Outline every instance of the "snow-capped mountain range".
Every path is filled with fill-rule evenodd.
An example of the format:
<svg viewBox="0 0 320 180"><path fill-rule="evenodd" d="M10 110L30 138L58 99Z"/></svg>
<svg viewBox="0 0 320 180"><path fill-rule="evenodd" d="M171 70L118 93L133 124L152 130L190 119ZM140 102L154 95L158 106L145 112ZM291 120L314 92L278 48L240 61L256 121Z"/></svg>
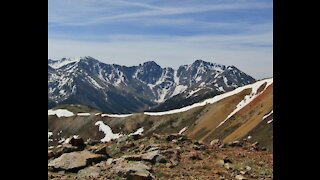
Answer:
<svg viewBox="0 0 320 180"><path fill-rule="evenodd" d="M80 58L63 58L59 60L48 60L48 108L51 108L58 104L80 104L87 105L105 112L114 113L124 113L157 110L162 111L182 107L222 93L230 91L238 87L254 82L256 80L233 66L228 66L197 60L193 64L180 66L177 70L167 67L163 68L153 61L149 61L139 65L128 67L115 64L105 64L91 57L82 57Z"/></svg>

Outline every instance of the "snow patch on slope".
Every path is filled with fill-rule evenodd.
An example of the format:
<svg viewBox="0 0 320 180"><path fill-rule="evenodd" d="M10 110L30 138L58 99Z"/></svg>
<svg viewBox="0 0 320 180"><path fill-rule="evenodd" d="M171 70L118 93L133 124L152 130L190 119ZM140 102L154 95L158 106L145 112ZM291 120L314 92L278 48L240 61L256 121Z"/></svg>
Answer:
<svg viewBox="0 0 320 180"><path fill-rule="evenodd" d="M48 138L50 138L53 134L51 131L48 131Z"/></svg>
<svg viewBox="0 0 320 180"><path fill-rule="evenodd" d="M179 85L177 86L176 86L171 96L172 97L185 91L188 87L183 85Z"/></svg>
<svg viewBox="0 0 320 180"><path fill-rule="evenodd" d="M170 86L168 86L168 84L163 87L159 89L157 89L158 97L159 98L155 100L156 103L160 103L165 101L167 96L168 96L168 91L169 93L171 88L172 83L172 81ZM162 73L161 77L159 79L154 85L148 84L148 86L152 89L154 87L162 84L168 82L168 78L170 78L171 77L167 74L169 73L168 69L165 68L163 72Z"/></svg>
<svg viewBox="0 0 320 180"><path fill-rule="evenodd" d="M48 115L56 115L60 118L61 117L69 117L74 116L74 113L70 111L69 111L66 109L60 109L54 110L50 109L49 111L48 109Z"/></svg>
<svg viewBox="0 0 320 180"><path fill-rule="evenodd" d="M228 82L227 84L228 80L224 75L223 79L226 86L229 87Z"/></svg>
<svg viewBox="0 0 320 180"><path fill-rule="evenodd" d="M196 83L202 80L202 78L203 77L199 76L195 79Z"/></svg>
<svg viewBox="0 0 320 180"><path fill-rule="evenodd" d="M273 109L272 111L267 114L268 115L263 116L263 120L270 116L273 112Z"/></svg>
<svg viewBox="0 0 320 180"><path fill-rule="evenodd" d="M160 103L165 101L165 98L168 93L169 89L170 88L164 88L160 90L160 93L158 89L159 97L157 100L155 100L156 103Z"/></svg>
<svg viewBox="0 0 320 180"><path fill-rule="evenodd" d="M67 140L64 138L65 137L61 138L62 139L57 142L60 143L60 144L65 142Z"/></svg>
<svg viewBox="0 0 320 180"><path fill-rule="evenodd" d="M129 136L134 135L142 135L142 134L144 130L144 128L142 127L138 129L133 133L130 133Z"/></svg>
<svg viewBox="0 0 320 180"><path fill-rule="evenodd" d="M267 87L273 82L273 78L268 78L270 79L266 79L244 86L240 87L232 91L227 92L222 94L198 103L193 104L189 106L184 107L179 109L177 109L161 112L144 112L144 114L149 115L153 115L157 116L162 115L173 114L187 111L193 108L204 106L207 104L212 104L230 96L234 95L246 89L256 86L260 87L263 83L267 82L266 88Z"/></svg>
<svg viewBox="0 0 320 180"><path fill-rule="evenodd" d="M55 69L57 69L65 65L75 62L79 62L81 58L81 57L79 58L71 58L58 60L53 62L49 64L50 66L51 67Z"/></svg>
<svg viewBox="0 0 320 180"><path fill-rule="evenodd" d="M76 115L81 116L90 116L90 113L79 113Z"/></svg>
<svg viewBox="0 0 320 180"><path fill-rule="evenodd" d="M174 83L177 85L179 85L180 77L178 77L177 72L177 70L174 70Z"/></svg>
<svg viewBox="0 0 320 180"><path fill-rule="evenodd" d="M54 134L50 131L48 131L48 142L52 141L54 140L49 138Z"/></svg>
<svg viewBox="0 0 320 180"><path fill-rule="evenodd" d="M104 116L111 117L121 117L119 118L124 117L128 117L134 115L132 114L101 114L101 117L106 117Z"/></svg>
<svg viewBox="0 0 320 180"><path fill-rule="evenodd" d="M101 142L107 142L113 139L116 139L124 135L118 133L116 134L113 133L111 128L107 125L105 125L102 121L98 121L94 124L98 126L99 126L99 131L102 131L105 135L105 136L102 140L101 138Z"/></svg>
<svg viewBox="0 0 320 180"><path fill-rule="evenodd" d="M92 77L88 76L86 77L90 80L89 81L95 88L99 89L103 89L104 88L100 86Z"/></svg>
<svg viewBox="0 0 320 180"><path fill-rule="evenodd" d="M252 88L252 90L250 94L245 96L243 100L238 103L235 110L228 115L229 116L216 127L218 127L220 126L232 116L238 112L240 110L251 102L265 90L269 85L273 83L273 78L269 78L271 79L262 80L250 85L250 88ZM266 82L267 84L263 90L259 93L257 91L261 85L262 85Z"/></svg>
<svg viewBox="0 0 320 180"><path fill-rule="evenodd" d="M186 98L190 97L191 96L197 92L201 90L201 88L198 88L200 89L190 91L187 97Z"/></svg>
<svg viewBox="0 0 320 180"><path fill-rule="evenodd" d="M118 87L121 85L119 84L123 84L121 83L125 84L125 79L124 75L122 71L116 70L117 76L118 74L118 79L116 79L116 81L114 83L115 86Z"/></svg>
<svg viewBox="0 0 320 180"><path fill-rule="evenodd" d="M217 89L221 92L225 92L224 88L221 86Z"/></svg>
<svg viewBox="0 0 320 180"><path fill-rule="evenodd" d="M184 128L180 130L178 134L181 134L186 131L188 127L184 127Z"/></svg>

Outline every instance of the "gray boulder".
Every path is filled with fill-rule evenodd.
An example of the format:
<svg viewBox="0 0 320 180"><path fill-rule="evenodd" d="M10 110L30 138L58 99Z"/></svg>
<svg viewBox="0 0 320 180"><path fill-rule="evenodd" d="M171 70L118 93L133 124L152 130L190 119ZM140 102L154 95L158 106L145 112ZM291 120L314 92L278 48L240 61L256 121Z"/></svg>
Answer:
<svg viewBox="0 0 320 180"><path fill-rule="evenodd" d="M81 169L93 163L97 163L103 160L106 160L107 158L106 156L98 154L94 154L86 150L83 150L85 151L66 153L64 154L50 162L48 165L49 170L54 171L58 171L63 170L67 171L76 172Z"/></svg>

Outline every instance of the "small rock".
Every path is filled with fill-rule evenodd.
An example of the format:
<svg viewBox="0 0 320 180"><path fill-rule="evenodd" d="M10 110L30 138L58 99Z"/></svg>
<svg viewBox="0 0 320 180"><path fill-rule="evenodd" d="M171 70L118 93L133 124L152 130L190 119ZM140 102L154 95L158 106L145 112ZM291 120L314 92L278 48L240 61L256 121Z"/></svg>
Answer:
<svg viewBox="0 0 320 180"><path fill-rule="evenodd" d="M54 152L51 150L49 150L48 153L48 159L49 159L55 156Z"/></svg>
<svg viewBox="0 0 320 180"><path fill-rule="evenodd" d="M219 148L226 148L226 144L224 143L220 145Z"/></svg>
<svg viewBox="0 0 320 180"><path fill-rule="evenodd" d="M128 142L128 140L132 137L130 137L127 135L123 135L123 136L117 139L117 144L119 144L123 142Z"/></svg>
<svg viewBox="0 0 320 180"><path fill-rule="evenodd" d="M268 174L264 171L261 171L260 174L261 175L265 175Z"/></svg>
<svg viewBox="0 0 320 180"><path fill-rule="evenodd" d="M184 135L181 135L178 139L179 142L186 141L187 139L188 138Z"/></svg>
<svg viewBox="0 0 320 180"><path fill-rule="evenodd" d="M203 151L207 149L208 148L204 145L194 145L194 147L192 147L196 150L200 150Z"/></svg>
<svg viewBox="0 0 320 180"><path fill-rule="evenodd" d="M117 165L114 166L111 171L113 171L117 173L118 175L126 177L127 179L148 180L153 178L152 174L150 173L151 167L147 166L147 165L140 162L126 163L122 161Z"/></svg>
<svg viewBox="0 0 320 180"><path fill-rule="evenodd" d="M199 141L195 141L194 144L195 145L199 146L202 145L203 145L203 143Z"/></svg>
<svg viewBox="0 0 320 180"><path fill-rule="evenodd" d="M166 163L167 161L164 156L161 155L159 150L154 150L156 151L153 151L138 155L123 156L121 157L129 161L146 161L150 162L154 164L158 162L161 163Z"/></svg>
<svg viewBox="0 0 320 180"><path fill-rule="evenodd" d="M123 156L121 157L129 161L141 161L142 159L141 155L132 155L128 156Z"/></svg>
<svg viewBox="0 0 320 180"><path fill-rule="evenodd" d="M84 142L83 138L75 137L76 136L72 137L69 143L70 144L73 146L81 148L84 148L86 146Z"/></svg>
<svg viewBox="0 0 320 180"><path fill-rule="evenodd" d="M54 156L57 157L58 157L63 154L66 153L75 152L73 151L77 151L81 150L77 147L73 146L70 144L63 144L63 146L62 144L60 148L59 146L59 148L56 152Z"/></svg>
<svg viewBox="0 0 320 180"><path fill-rule="evenodd" d="M202 159L199 155L198 153L193 153L189 158L189 159L194 160L202 160Z"/></svg>
<svg viewBox="0 0 320 180"><path fill-rule="evenodd" d="M130 136L134 139L132 140L137 140L141 138L143 136L139 134L133 134Z"/></svg>
<svg viewBox="0 0 320 180"><path fill-rule="evenodd" d="M145 153L141 155L142 160L148 161L154 164L157 162L166 162L165 158L161 155L159 150L155 150L157 151L153 151Z"/></svg>
<svg viewBox="0 0 320 180"><path fill-rule="evenodd" d="M127 144L121 147L120 148L121 151L125 151L136 146L135 145L132 141L132 143Z"/></svg>
<svg viewBox="0 0 320 180"><path fill-rule="evenodd" d="M120 147L119 149L118 146L115 144L112 145L108 146L106 149L108 155L112 157L116 156L117 154L121 153Z"/></svg>
<svg viewBox="0 0 320 180"><path fill-rule="evenodd" d="M78 172L76 177L78 177L80 179L95 179L99 177L101 173L105 174L102 171L107 168L107 164L103 161L93 166L88 167L83 169L79 171Z"/></svg>
<svg viewBox="0 0 320 180"><path fill-rule="evenodd" d="M256 142L250 145L253 147L256 147L259 143L260 142Z"/></svg>
<svg viewBox="0 0 320 180"><path fill-rule="evenodd" d="M91 151L96 154L100 154L105 155L108 157L110 157L107 152L107 149L108 145L106 144L102 144L98 146L93 148L92 147L90 148L94 150Z"/></svg>
<svg viewBox="0 0 320 180"><path fill-rule="evenodd" d="M221 166L221 167L224 166L225 162L224 164L224 160L218 160L216 163L216 165Z"/></svg>
<svg viewBox="0 0 320 180"><path fill-rule="evenodd" d="M220 141L219 139L215 139L211 141L210 144L211 146L216 145L217 145L221 142Z"/></svg>
<svg viewBox="0 0 320 180"><path fill-rule="evenodd" d="M161 139L163 137L161 135L154 133L153 132L152 137L153 137L157 139Z"/></svg>
<svg viewBox="0 0 320 180"><path fill-rule="evenodd" d="M174 139L179 139L177 138L181 136L178 134L171 134L167 136L166 139L168 141L172 141Z"/></svg>
<svg viewBox="0 0 320 180"><path fill-rule="evenodd" d="M168 162L167 164L166 162L166 167L171 168L175 167L171 164L173 163Z"/></svg>
<svg viewBox="0 0 320 180"><path fill-rule="evenodd" d="M166 163L167 161L164 156L160 155L158 155L155 160L156 162L161 163Z"/></svg>
<svg viewBox="0 0 320 180"><path fill-rule="evenodd" d="M154 151L159 150L159 147L153 147L149 149L148 148L147 152L151 152Z"/></svg>
<svg viewBox="0 0 320 180"><path fill-rule="evenodd" d="M258 178L258 177L255 173L251 173L250 176L253 178Z"/></svg>
<svg viewBox="0 0 320 180"><path fill-rule="evenodd" d="M232 163L232 162L228 157L224 157L224 160L223 158L224 163Z"/></svg>
<svg viewBox="0 0 320 180"><path fill-rule="evenodd" d="M263 151L267 151L267 148L265 147L261 147L261 149L259 150Z"/></svg>
<svg viewBox="0 0 320 180"><path fill-rule="evenodd" d="M100 143L102 142L99 140L93 140L89 138L88 138L85 143L85 144L93 146Z"/></svg>
<svg viewBox="0 0 320 180"><path fill-rule="evenodd" d="M114 162L112 158L108 158L110 159L107 159L106 164L109 165L110 165Z"/></svg>
<svg viewBox="0 0 320 180"><path fill-rule="evenodd" d="M60 175L64 175L65 173L65 171L63 170L61 171L59 171L58 174Z"/></svg>
<svg viewBox="0 0 320 180"><path fill-rule="evenodd" d="M170 168L177 166L179 163L180 162L173 158L170 159L170 164L171 164Z"/></svg>
<svg viewBox="0 0 320 180"><path fill-rule="evenodd" d="M245 154L243 152L239 152L238 154L237 152L237 156L241 157L245 157Z"/></svg>
<svg viewBox="0 0 320 180"><path fill-rule="evenodd" d="M248 172L245 171L240 171L240 174L244 175Z"/></svg>
<svg viewBox="0 0 320 180"><path fill-rule="evenodd" d="M139 147L140 150L144 149L145 147L144 143L143 145L142 143Z"/></svg>
<svg viewBox="0 0 320 180"><path fill-rule="evenodd" d="M239 175L235 176L236 179L241 180L246 180L246 178L245 177L241 175Z"/></svg>
<svg viewBox="0 0 320 180"><path fill-rule="evenodd" d="M245 168L247 171L251 171L252 168L250 166L246 166Z"/></svg>
<svg viewBox="0 0 320 180"><path fill-rule="evenodd" d="M226 163L225 162L224 167L229 170L230 168L231 170L231 164L230 163Z"/></svg>
<svg viewBox="0 0 320 180"><path fill-rule="evenodd" d="M152 151L157 150L160 148L158 146L160 145L151 144L153 145L148 145L145 149L145 151Z"/></svg>
<svg viewBox="0 0 320 180"><path fill-rule="evenodd" d="M239 141L232 141L234 142L230 142L229 141L228 146L233 147L237 147L235 146L241 147L243 144Z"/></svg>

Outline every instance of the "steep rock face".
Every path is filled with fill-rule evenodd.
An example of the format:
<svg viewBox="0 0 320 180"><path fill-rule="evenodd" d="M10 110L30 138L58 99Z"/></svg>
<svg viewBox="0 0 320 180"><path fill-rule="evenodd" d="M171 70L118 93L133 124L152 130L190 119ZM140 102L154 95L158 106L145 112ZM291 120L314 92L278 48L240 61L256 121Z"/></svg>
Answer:
<svg viewBox="0 0 320 180"><path fill-rule="evenodd" d="M138 112L148 110L159 111L179 108L228 91L255 81L252 77L242 72L233 66L226 66L207 62L200 60L196 60L193 64L181 66L176 70L169 67L163 68L153 61L146 62L137 66L127 67L114 64L105 64L91 57L85 57L76 59L48 60L48 109L60 104L81 104L90 106L99 110L111 113L119 113Z"/></svg>

